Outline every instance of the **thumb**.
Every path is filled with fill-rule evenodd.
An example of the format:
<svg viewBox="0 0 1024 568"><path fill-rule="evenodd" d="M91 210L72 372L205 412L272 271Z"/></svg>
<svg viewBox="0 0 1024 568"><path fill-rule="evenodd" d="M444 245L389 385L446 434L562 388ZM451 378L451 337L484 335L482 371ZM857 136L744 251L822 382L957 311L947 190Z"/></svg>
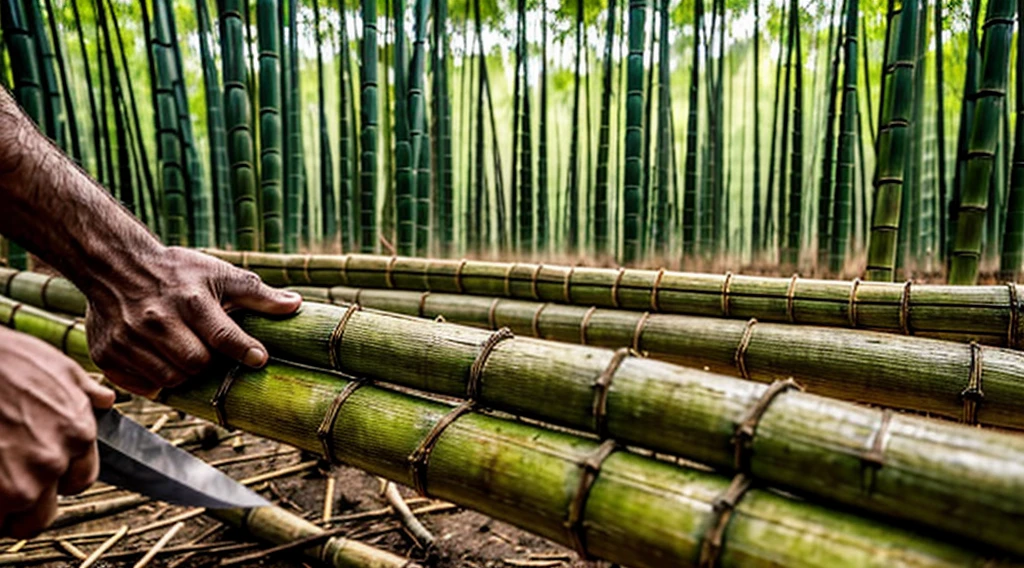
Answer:
<svg viewBox="0 0 1024 568"><path fill-rule="evenodd" d="M115 401L116 395L114 391L101 385L93 379L87 376L79 382L83 390L90 400L93 407L99 409L109 409L113 407Z"/></svg>
<svg viewBox="0 0 1024 568"><path fill-rule="evenodd" d="M302 305L302 297L297 293L287 290L270 287L262 282L255 274L238 270L224 285L224 300L229 308L242 308L268 315L278 315L282 316L294 313Z"/></svg>

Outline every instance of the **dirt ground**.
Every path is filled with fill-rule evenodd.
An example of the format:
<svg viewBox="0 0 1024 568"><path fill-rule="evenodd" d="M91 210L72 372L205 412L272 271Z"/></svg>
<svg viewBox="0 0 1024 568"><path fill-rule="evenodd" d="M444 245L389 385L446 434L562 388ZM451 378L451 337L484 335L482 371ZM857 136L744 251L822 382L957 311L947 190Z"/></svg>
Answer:
<svg viewBox="0 0 1024 568"><path fill-rule="evenodd" d="M479 568L499 567L556 568L589 565L568 549L478 513L419 497L409 488L399 487L411 509L433 509L430 513L417 515L436 540L433 548L424 551L389 508L380 480L355 468L339 467L328 473L336 479L332 514L333 518L377 510L377 516L346 522L322 523L327 483L326 473L312 465L303 472L294 473L252 486L275 504L325 528L348 527L345 535L428 566ZM174 518L189 512L189 508L149 502L126 511L49 531L37 538L21 544L10 539L0 540L0 566L33 566L54 567L79 566L82 562L60 540L77 547L79 554L89 555L122 526L135 530L165 521L171 522L143 534L129 533L106 552L93 567L132 567L171 528ZM259 459L219 466L225 473L239 480L286 469L316 459L286 445L249 435L215 429L213 425L148 402L141 406L136 400L121 409L142 424L150 426L160 420L166 421L159 433L170 440L204 437L208 441L206 450L196 442L182 445L210 463L256 455ZM260 542L241 530L231 528L205 515L184 520L184 526L166 546L172 550L199 544L218 548L191 553L184 551L158 555L148 566L169 568L219 565L221 561L270 548L270 544ZM98 484L80 497L62 499L62 512L87 504L105 503L131 494ZM237 565L294 568L319 565L297 552L288 552Z"/></svg>

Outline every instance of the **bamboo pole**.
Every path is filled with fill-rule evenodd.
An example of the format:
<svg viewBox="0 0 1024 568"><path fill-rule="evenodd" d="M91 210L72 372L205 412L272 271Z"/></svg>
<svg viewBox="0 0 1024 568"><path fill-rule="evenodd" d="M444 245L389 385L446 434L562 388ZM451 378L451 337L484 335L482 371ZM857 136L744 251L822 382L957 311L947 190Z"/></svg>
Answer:
<svg viewBox="0 0 1024 568"><path fill-rule="evenodd" d="M0 267L0 295L18 299L35 306L48 310L73 315L85 315L87 301L83 294L69 281L61 277Z"/></svg>
<svg viewBox="0 0 1024 568"><path fill-rule="evenodd" d="M786 382L762 385L587 346L571 346L532 339L508 338L478 330L371 311L307 304L297 316L283 321L243 315L242 327L262 340L272 353L296 361L442 394L468 395L488 407L584 431L598 432L625 444L680 456L720 469L749 472L758 480L802 494L909 521L1021 554L1024 544L1024 437L939 422L850 404L782 388ZM352 393L339 383L312 393L292 384L307 373L275 367L257 379L224 382L232 391L254 388L239 404L253 413L252 421L233 420L231 425L308 449L310 441L287 432L312 409L281 407L282 421L273 420L276 399L312 401L320 419ZM54 328L61 328L67 351L80 353L86 338L74 322L0 298L0 319L16 329L52 339ZM342 426L337 449L355 444L353 428L371 448L387 443L391 424L403 418L400 409L374 409L372 422ZM215 393L195 387L183 400L172 395L168 404L205 419L218 414L209 404ZM407 484L410 477L391 466L374 465L375 455L349 462L374 474ZM468 498L469 488L436 495L518 522L520 512L503 517L487 503ZM425 431L434 420L420 415L410 431ZM379 447L375 452L405 465L411 450L398 457ZM503 466L516 452L508 447L509 457L496 458ZM260 391L264 382L276 385L271 391ZM230 403L220 408L233 417ZM632 559L608 558L633 565ZM555 538L537 526L533 531ZM486 437L476 443L491 444Z"/></svg>
<svg viewBox="0 0 1024 568"><path fill-rule="evenodd" d="M1024 354L1014 350L915 337L903 337L868 331L792 325L619 310L452 294L336 287L321 288L293 286L306 300L335 304L358 303L362 306L392 312L494 330L507 326L517 335L611 348L628 347L656 359L767 383L792 377L816 394L932 414L989 426L1024 429ZM973 379L983 378L983 401L966 396Z"/></svg>
<svg viewBox="0 0 1024 568"><path fill-rule="evenodd" d="M646 270L573 267L549 265L357 255L283 255L205 250L209 254L254 271L271 285L342 286L397 289L496 296L590 306L669 313L856 328L992 344L1019 349L1024 348L1024 324L1020 299L1024 293L1017 284L989 286L957 286L739 276Z"/></svg>

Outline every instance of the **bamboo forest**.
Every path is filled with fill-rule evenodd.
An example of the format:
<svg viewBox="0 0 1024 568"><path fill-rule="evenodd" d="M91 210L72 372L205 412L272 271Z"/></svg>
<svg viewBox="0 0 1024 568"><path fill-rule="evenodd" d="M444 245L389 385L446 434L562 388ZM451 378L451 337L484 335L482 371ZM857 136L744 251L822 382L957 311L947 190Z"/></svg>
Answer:
<svg viewBox="0 0 1024 568"><path fill-rule="evenodd" d="M0 0L0 540L0 566L233 566L423 568L747 567L893 567L1021 566L1024 562L1024 239L1024 0Z"/></svg>

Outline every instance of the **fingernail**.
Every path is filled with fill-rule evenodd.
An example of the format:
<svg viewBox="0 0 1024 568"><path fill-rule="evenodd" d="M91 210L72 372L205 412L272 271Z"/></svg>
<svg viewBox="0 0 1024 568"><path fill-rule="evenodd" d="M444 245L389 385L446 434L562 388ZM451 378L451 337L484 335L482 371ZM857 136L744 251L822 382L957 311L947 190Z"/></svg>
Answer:
<svg viewBox="0 0 1024 568"><path fill-rule="evenodd" d="M259 367L263 365L267 357L266 353L262 349L256 348L250 348L243 358L242 363L250 367Z"/></svg>
<svg viewBox="0 0 1024 568"><path fill-rule="evenodd" d="M283 294L286 300L293 301L301 299L301 295L295 292L291 291L284 291Z"/></svg>

